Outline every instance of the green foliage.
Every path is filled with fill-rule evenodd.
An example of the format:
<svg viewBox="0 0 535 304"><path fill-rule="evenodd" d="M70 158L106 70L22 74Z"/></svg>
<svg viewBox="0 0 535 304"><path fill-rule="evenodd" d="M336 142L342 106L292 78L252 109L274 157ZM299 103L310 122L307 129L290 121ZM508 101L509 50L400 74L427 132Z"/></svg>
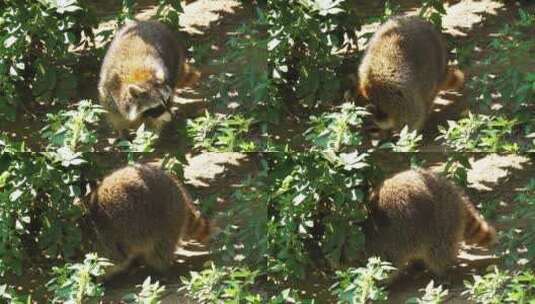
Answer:
<svg viewBox="0 0 535 304"><path fill-rule="evenodd" d="M504 303L533 303L535 300L535 276L533 272L529 270L516 273L511 273L507 271L502 271L495 267L493 271L488 273L483 276L473 275L473 282L465 281L465 285L468 289L463 293L469 295L469 298L477 303L493 304Z"/></svg>
<svg viewBox="0 0 535 304"><path fill-rule="evenodd" d="M362 135L355 131L363 125L363 118L369 114L364 108L358 107L353 104L345 103L339 107L340 111L338 112L325 113L318 117L314 116L310 116L310 123L311 127L305 132L306 139L313 144L313 149L320 151L330 151L339 152L344 147L348 148L361 146L363 141Z"/></svg>
<svg viewBox="0 0 535 304"><path fill-rule="evenodd" d="M486 56L476 68L483 72L468 81L467 86L477 93L475 100L480 108L487 111L497 112L495 116L477 115L464 120L464 124L471 124L472 129L485 134L481 138L467 144L465 150L476 149L488 151L509 152L524 151L533 149L533 143L529 141L529 136L535 128L535 121L533 117L535 94L535 75L526 62L535 49L535 42L531 39L532 34L530 30L535 24L535 15L531 12L520 9L518 18L515 22L505 25L495 38L490 41ZM458 129L457 125L449 128Z"/></svg>
<svg viewBox="0 0 535 304"><path fill-rule="evenodd" d="M483 93L477 100L488 106L490 105L494 96L500 96L504 103L506 109L512 110L514 114L524 110L533 108L533 101L535 97L535 73L527 69L522 66L526 59L529 58L535 47L535 42L528 38L530 34L528 30L535 25L535 16L532 12L528 12L521 9L519 11L519 19L513 23L505 25L496 38L495 38L488 44L491 51L487 57L483 60L481 68L485 71L491 70L491 73L484 73L482 77L476 78L469 85L473 88L480 88Z"/></svg>
<svg viewBox="0 0 535 304"><path fill-rule="evenodd" d="M61 267L54 267L53 272L54 278L47 283L48 290L54 292L54 297L51 303L56 303L77 304L88 303L88 301L100 299L104 295L104 290L101 284L96 283L96 279L104 274L104 268L111 265L106 259L98 257L95 253L91 253L86 255L83 263L66 264Z"/></svg>
<svg viewBox="0 0 535 304"><path fill-rule="evenodd" d="M386 143L381 146L381 148L385 148L392 149L393 152L414 152L418 151L418 147L423 138L423 137L420 133L419 135L417 130L409 131L408 126L406 126L401 130L398 141L394 144L395 143Z"/></svg>
<svg viewBox="0 0 535 304"><path fill-rule="evenodd" d="M208 99L213 103L216 111L225 113L207 113L203 116L188 121L188 135L194 140L196 148L212 151L251 151L266 150L267 143L258 143L259 139L269 140L265 133L267 127L266 123L278 122L280 114L280 107L271 92L272 88L266 65L268 56L266 30L267 21L263 11L258 7L256 11L256 19L246 24L241 25L230 37L226 43L227 52L218 59L213 60L210 64L220 68L222 72L212 76L207 80L206 87L210 88L210 95ZM210 42L205 46L195 47L201 50L210 47ZM259 129L263 131L259 138L258 133Z"/></svg>
<svg viewBox="0 0 535 304"><path fill-rule="evenodd" d="M383 261L375 257L373 257L368 260L366 267L354 268L349 268L343 271L336 271L337 281L330 289L338 299L337 303L360 304L365 304L374 301L380 302L388 299L386 291L384 287L379 286L379 283L387 279L394 269L389 262Z"/></svg>
<svg viewBox="0 0 535 304"><path fill-rule="evenodd" d="M241 25L225 44L229 51L220 59L215 61L214 64L224 66L224 72L218 75L210 81L210 85L214 85L216 89L212 98L215 101L220 105L236 105L239 112L246 112L259 121L276 121L279 117L274 113L278 113L278 106L270 93L271 85L271 81L268 76L267 65L268 52L267 47L267 38L265 33L267 24L266 18L263 11L257 8L257 18L248 24ZM228 66L236 66L241 67L235 71L229 71Z"/></svg>
<svg viewBox="0 0 535 304"><path fill-rule="evenodd" d="M278 293L274 290L275 295L270 296L260 288L261 276L258 271L253 271L246 267L217 267L212 263L210 267L200 272L190 272L191 278L181 277L184 286L179 289L179 291L185 291L188 296L201 304L215 303L230 304L258 304L262 303L277 304L284 304L288 303L301 304L315 304L314 300L303 300L295 290L289 289L285 289Z"/></svg>
<svg viewBox="0 0 535 304"><path fill-rule="evenodd" d="M181 279L184 285L179 291L185 290L188 296L202 304L207 303L263 303L262 296L253 292L254 285L259 275L259 271L252 271L243 267L238 268L234 267L216 267L213 263L210 268L205 269L200 272L191 272L191 278L182 277Z"/></svg>
<svg viewBox="0 0 535 304"><path fill-rule="evenodd" d="M155 150L154 146L159 137L151 131L145 129L145 125L143 123L135 132L135 137L131 141L125 139L118 141L117 145L121 151L126 152L152 152Z"/></svg>
<svg viewBox="0 0 535 304"><path fill-rule="evenodd" d="M408 300L405 304L439 304L444 302L445 298L448 294L448 289L443 289L442 285L435 286L433 280L431 280L425 289L421 289L424 293L423 297L417 298L415 297Z"/></svg>
<svg viewBox="0 0 535 304"><path fill-rule="evenodd" d="M157 304L161 303L161 299L165 290L165 286L160 286L159 282L157 281L153 283L151 282L151 278L147 277L142 285L138 286L142 290L137 294L129 294L125 296L121 299L127 303L138 304Z"/></svg>
<svg viewBox="0 0 535 304"><path fill-rule="evenodd" d="M75 72L75 68L80 62L80 54L76 54L71 48L92 46L94 37L91 30L96 24L96 20L93 14L76 0L70 1L30 1L8 0L3 5L0 17L0 93L0 118L14 120L16 116L16 110L20 104L36 99L48 102L55 98L65 102L71 97L77 86L78 78Z"/></svg>
<svg viewBox="0 0 535 304"><path fill-rule="evenodd" d="M30 152L26 147L25 142L23 141L19 141L13 140L9 137L7 133L0 131L0 149L1 147L3 153L10 153L10 154L18 152Z"/></svg>
<svg viewBox="0 0 535 304"><path fill-rule="evenodd" d="M31 296L22 296L18 295L14 289L15 288L10 288L9 286L4 284L5 285L0 285L0 302L4 303L17 304L31 304L32 300Z"/></svg>
<svg viewBox="0 0 535 304"><path fill-rule="evenodd" d="M278 97L295 102L303 101L305 105L312 106L325 101L332 101L337 95L341 87L341 79L336 77L335 71L341 67L344 58L333 53L343 48L347 42L345 37L352 40L356 38L355 33L360 27L360 20L353 15L350 7L350 3L343 0L318 0L296 1L274 0L269 2L266 15L269 25L268 30L270 37L268 45L269 56L268 61L269 72L277 89L276 93Z"/></svg>
<svg viewBox="0 0 535 304"><path fill-rule="evenodd" d="M446 13L444 6L444 1L440 0L421 0L421 6L419 10L419 16L432 22L438 29L442 29L442 18Z"/></svg>
<svg viewBox="0 0 535 304"><path fill-rule="evenodd" d="M482 114L475 114L469 113L468 118L463 118L457 121L448 121L448 129L440 125L438 128L441 135L436 138L444 141L445 145L455 151L490 152L518 152L520 148L512 136L518 123L516 119L512 119L502 116L490 116Z"/></svg>
<svg viewBox="0 0 535 304"><path fill-rule="evenodd" d="M301 299L301 298L296 290L292 289L286 289L282 291L278 295L271 297L268 303L271 304L285 304L289 303L296 304L312 304L317 303L312 299Z"/></svg>
<svg viewBox="0 0 535 304"><path fill-rule="evenodd" d="M357 253L362 249L363 235L357 224L365 219L364 200L366 194L368 169L367 154L351 153L332 154L314 153L287 153L278 155L272 160L273 164L270 174L274 179L269 190L269 209L270 215L268 223L269 254L268 267L271 273L278 274L284 279L291 277L304 277L307 266L316 264L311 255L321 254L331 265L336 265L348 258L355 258Z"/></svg>
<svg viewBox="0 0 535 304"><path fill-rule="evenodd" d="M258 150L255 142L247 138L253 123L253 119L238 115L227 115L217 114L213 115L205 111L205 116L197 118L194 120L188 120L188 127L187 131L189 136L194 142L194 148L206 151L232 151L251 152Z"/></svg>
<svg viewBox="0 0 535 304"><path fill-rule="evenodd" d="M469 155L462 153L450 153L447 160L443 171L444 175L457 184L466 187L468 184L468 170L472 168L469 159Z"/></svg>
<svg viewBox="0 0 535 304"><path fill-rule="evenodd" d="M535 232L533 219L535 219L535 179L531 179L525 187L515 196L514 201L515 202L513 212L502 219L510 225L510 229L507 230L502 237L500 243L505 250L505 259L507 264L511 266L522 261L521 265L527 262L532 264L535 257Z"/></svg>
<svg viewBox="0 0 535 304"><path fill-rule="evenodd" d="M48 124L40 131L49 144L46 150L54 150L63 148L70 151L95 151L95 144L97 143L96 126L105 110L99 105L94 104L88 100L83 100L78 103L76 110L61 110L57 113L48 113L47 118Z"/></svg>
<svg viewBox="0 0 535 304"><path fill-rule="evenodd" d="M76 223L81 216L81 208L73 203L74 197L80 194L79 184L80 176L79 166L83 161L78 154L66 159L60 152L55 153L51 152L43 154L35 153L17 153L5 152L0 155L0 219L0 277L7 272L22 273L22 263L32 252L53 257L68 257L73 255L80 244L81 235Z"/></svg>
<svg viewBox="0 0 535 304"><path fill-rule="evenodd" d="M159 0L158 3L156 13L154 19L164 23L174 30L179 30L179 17L182 12L183 14L183 9L181 5L180 0Z"/></svg>
<svg viewBox="0 0 535 304"><path fill-rule="evenodd" d="M232 195L233 206L225 212L226 218L225 222L229 223L218 237L218 242L217 247L222 260L225 264L229 264L239 262L249 265L253 265L259 269L265 268L266 264L266 257L268 253L268 237L267 232L268 210L268 203L270 178L268 168L266 163L263 160L261 163L263 167L255 178L249 177L242 181L239 187Z"/></svg>

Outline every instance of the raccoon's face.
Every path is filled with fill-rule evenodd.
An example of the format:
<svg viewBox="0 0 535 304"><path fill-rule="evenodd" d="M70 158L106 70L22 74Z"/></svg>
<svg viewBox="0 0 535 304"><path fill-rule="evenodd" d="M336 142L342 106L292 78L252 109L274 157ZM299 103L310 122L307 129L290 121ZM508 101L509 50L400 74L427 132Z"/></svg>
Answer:
<svg viewBox="0 0 535 304"><path fill-rule="evenodd" d="M393 115L384 109L382 109L380 105L370 104L367 108L368 110L372 115L373 121L374 123L379 129L384 130L389 130L394 128L395 126L395 119Z"/></svg>
<svg viewBox="0 0 535 304"><path fill-rule="evenodd" d="M368 127L372 132L382 130L390 130L396 127L396 112L397 108L395 104L399 102L397 99L393 100L387 89L377 86L371 86L361 85L357 90L357 103L361 106L365 107L371 115L371 121L373 126Z"/></svg>
<svg viewBox="0 0 535 304"><path fill-rule="evenodd" d="M171 118L168 108L169 100L172 94L172 89L166 85L148 81L140 84L129 84L125 87L120 101L118 105L118 109L122 116L131 123L134 124L137 122L152 121Z"/></svg>

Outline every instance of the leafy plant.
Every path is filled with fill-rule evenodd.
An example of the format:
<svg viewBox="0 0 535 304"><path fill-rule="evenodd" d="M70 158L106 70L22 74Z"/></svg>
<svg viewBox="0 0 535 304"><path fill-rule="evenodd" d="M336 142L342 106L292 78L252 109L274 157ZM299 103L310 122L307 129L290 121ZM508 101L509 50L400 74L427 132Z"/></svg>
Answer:
<svg viewBox="0 0 535 304"><path fill-rule="evenodd" d="M95 16L83 5L76 0L68 1L28 1L8 0L4 3L0 18L0 93L0 115L3 119L14 120L16 116L16 110L33 99L37 99L50 102L54 98L65 101L72 97L79 79L74 72L76 66L80 64L80 54L73 53L72 48L92 46L94 37L91 29L97 25Z"/></svg>
<svg viewBox="0 0 535 304"><path fill-rule="evenodd" d="M178 291L186 291L187 295L200 303L264 303L261 295L254 293L252 289L260 273L243 267L238 268L234 267L217 267L213 264L207 269L205 269L200 272L190 272L191 278L182 277L181 279L184 285Z"/></svg>
<svg viewBox="0 0 535 304"><path fill-rule="evenodd" d="M158 135L150 131L145 129L145 125L143 123L135 132L135 137L131 140L122 140L117 143L117 146L124 152L154 152L154 145L158 139Z"/></svg>
<svg viewBox="0 0 535 304"><path fill-rule="evenodd" d="M421 0L421 6L419 10L419 16L432 22L438 29L442 29L442 18L446 13L444 6L444 2L439 0Z"/></svg>
<svg viewBox="0 0 535 304"><path fill-rule="evenodd" d="M348 45L346 39L356 39L355 31L360 28L360 19L353 15L349 3L343 0L321 0L293 1L274 0L269 2L267 11L268 29L270 40L268 44L269 57L268 62L269 71L276 89L275 93L280 98L290 100L294 102L300 101L309 106L314 106L320 103L332 100L341 89L341 79L334 76L336 70L342 67L343 57L333 54L337 51Z"/></svg>
<svg viewBox="0 0 535 304"><path fill-rule="evenodd" d="M473 276L473 282L465 281L465 285L467 290L462 293L469 295L469 298L477 303L528 303L532 303L535 299L535 275L530 270L516 273L511 273L507 271L502 271L495 267L494 270L482 276L476 275Z"/></svg>
<svg viewBox="0 0 535 304"><path fill-rule="evenodd" d="M241 263L245 263L248 265L253 265L258 269L263 270L266 265L266 257L268 253L268 237L267 233L268 207L267 203L269 194L267 190L271 179L269 176L269 168L265 161L261 160L262 168L255 178L249 177L243 180L236 191L232 194L233 206L228 209L225 213L225 221L227 224L222 232L218 237L218 243L214 246L218 249L222 262L226 264Z"/></svg>
<svg viewBox="0 0 535 304"><path fill-rule="evenodd" d="M442 139L446 145L456 151L474 151L497 152L515 152L519 151L519 145L511 140L511 138L518 123L515 119L509 119L503 116L491 116L480 114L475 114L469 113L468 117L455 121L448 121L448 128L439 125L438 129L441 134L437 139Z"/></svg>
<svg viewBox="0 0 535 304"><path fill-rule="evenodd" d="M448 294L448 289L443 289L442 285L436 286L432 279L428 284L425 289L421 289L424 293L423 297L417 298L415 297L410 299L405 303L409 304L439 304L444 302L445 298Z"/></svg>
<svg viewBox="0 0 535 304"><path fill-rule="evenodd" d="M385 148L392 149L393 152L414 152L418 151L418 147L419 143L423 138L422 134L418 134L417 130L411 131L409 132L408 126L406 126L401 130L398 141L394 144L395 143L386 143L381 146L381 148Z"/></svg>
<svg viewBox="0 0 535 304"><path fill-rule="evenodd" d="M487 55L474 67L483 72L468 81L467 86L475 92L475 98L479 109L496 112L496 116L486 116L482 115L471 117L477 125L471 125L484 135L475 141L476 147L469 144L465 149L483 149L487 151L512 152L533 149L533 144L529 143L529 137L535 128L535 122L531 114L534 108L535 88L535 74L530 70L525 68L525 58L529 58L535 47L535 43L530 39L531 33L529 29L535 24L535 14L519 8L519 18L510 24L505 25L500 31L497 36L489 42ZM465 120L465 124L469 122Z"/></svg>
<svg viewBox="0 0 535 304"><path fill-rule="evenodd" d="M1 285L0 286L0 302L3 302L13 304L28 304L32 303L32 299L31 296L22 296L18 295L14 289L5 284Z"/></svg>
<svg viewBox="0 0 535 304"><path fill-rule="evenodd" d="M367 185L365 176L369 174L369 166L366 160L367 155L356 152L337 155L316 152L306 153L293 153L273 156L271 174L273 180L268 193L270 217L267 226L267 233L269 241L269 249L268 268L272 274L277 274L284 279L291 277L304 277L307 266L322 263L310 257L318 255L326 259L329 264L336 265L347 259L355 258L357 253L362 249L363 235L357 224L365 219L364 200Z"/></svg>
<svg viewBox="0 0 535 304"><path fill-rule="evenodd" d="M535 179L531 179L528 183L514 198L515 204L512 214L503 217L501 221L508 223L511 227L501 236L501 245L506 250L505 259L507 264L511 266L523 261L522 265L528 262L532 263L535 253L535 229L533 229L533 220L535 217Z"/></svg>
<svg viewBox="0 0 535 304"><path fill-rule="evenodd" d="M180 0L159 0L157 5L157 9L154 18L168 25L168 26L177 30L179 29L179 17L182 12L183 14L183 9Z"/></svg>
<svg viewBox="0 0 535 304"><path fill-rule="evenodd" d="M33 252L56 258L72 256L79 247L81 237L79 229L76 223L81 216L81 208L73 203L74 197L80 194L79 182L80 178L80 166L83 161L79 156L73 158L65 159L60 152L36 153L28 153L5 152L0 155L0 219L0 277L7 272L14 272L20 274L22 270L22 262Z"/></svg>
<svg viewBox="0 0 535 304"><path fill-rule="evenodd" d="M141 291L137 294L129 294L123 297L123 301L127 303L140 304L157 304L161 303L161 299L165 290L165 286L160 286L159 282L157 281L153 283L151 282L151 278L147 277L142 284L137 287L141 287Z"/></svg>
<svg viewBox="0 0 535 304"><path fill-rule="evenodd" d="M472 168L469 159L469 155L462 153L450 153L446 161L443 171L444 175L457 184L466 187L468 184L468 170Z"/></svg>
<svg viewBox="0 0 535 304"><path fill-rule="evenodd" d="M254 119L244 117L240 115L228 115L217 114L213 115L205 111L205 116L197 118L194 120L188 120L188 127L187 132L194 142L194 147L200 149L207 151L234 151L251 152L257 149L255 142L247 138Z"/></svg>
<svg viewBox="0 0 535 304"><path fill-rule="evenodd" d="M95 300L101 298L104 294L104 290L101 284L95 282L96 278L103 276L105 267L112 265L106 259L98 257L95 253L91 253L86 255L83 263L70 264L66 264L61 267L53 267L54 278L47 283L48 289L54 293L53 303L81 304L91 300Z"/></svg>
<svg viewBox="0 0 535 304"><path fill-rule="evenodd" d="M101 116L105 111L100 105L97 105L88 100L83 100L78 103L76 110L62 110L54 114L47 114L47 125L41 131L43 137L47 139L49 143L48 150L52 150L60 148L64 148L71 151L95 151L94 145L97 143L96 126Z"/></svg>
<svg viewBox="0 0 535 304"><path fill-rule="evenodd" d="M329 150L330 151L339 152L342 147L358 147L362 145L363 139L362 135L357 131L363 125L363 118L369 114L364 108L358 107L353 104L345 103L339 107L340 111L338 112L325 113L320 116L311 116L310 121L311 127L304 133L307 140L313 143L314 149L321 151Z"/></svg>
<svg viewBox="0 0 535 304"><path fill-rule="evenodd" d="M385 301L388 299L386 291L384 287L380 287L378 283L387 279L394 269L389 262L383 261L375 257L373 257L368 260L366 267L354 268L349 268L343 271L336 271L337 281L330 289L338 299L337 303L364 304L374 301Z"/></svg>

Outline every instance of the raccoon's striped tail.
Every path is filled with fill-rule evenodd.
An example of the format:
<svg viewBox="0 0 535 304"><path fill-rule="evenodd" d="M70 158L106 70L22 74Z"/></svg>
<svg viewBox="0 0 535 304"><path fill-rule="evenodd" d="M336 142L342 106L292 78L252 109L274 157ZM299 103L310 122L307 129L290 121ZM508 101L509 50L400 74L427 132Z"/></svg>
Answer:
<svg viewBox="0 0 535 304"><path fill-rule="evenodd" d="M211 220L204 216L198 209L193 202L193 200L185 186L181 183L178 179L174 178L175 182L181 193L186 208L190 213L191 216L187 217L182 230L184 235L183 236L193 239L202 243L206 243L211 236L213 235L214 231L214 225Z"/></svg>
<svg viewBox="0 0 535 304"><path fill-rule="evenodd" d="M464 81L465 77L463 72L457 68L451 67L449 67L444 81L441 86L441 90L457 89L461 87L464 83Z"/></svg>
<svg viewBox="0 0 535 304"><path fill-rule="evenodd" d="M464 234L464 239L467 244L473 244L483 246L487 246L491 245L496 242L496 232L494 228L489 224L483 218L478 211L472 204L469 200L465 199L464 201L466 213L466 222Z"/></svg>
<svg viewBox="0 0 535 304"><path fill-rule="evenodd" d="M191 87L197 84L201 76L201 72L190 65L186 63L184 63L179 72L179 77L176 85L178 89L179 88L186 87Z"/></svg>

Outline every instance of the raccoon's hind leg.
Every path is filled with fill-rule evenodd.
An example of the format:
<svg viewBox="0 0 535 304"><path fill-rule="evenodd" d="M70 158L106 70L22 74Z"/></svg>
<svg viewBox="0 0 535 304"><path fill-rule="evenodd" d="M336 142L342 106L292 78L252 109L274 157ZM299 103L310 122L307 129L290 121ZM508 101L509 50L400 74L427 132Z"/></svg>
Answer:
<svg viewBox="0 0 535 304"><path fill-rule="evenodd" d="M424 256L423 260L428 269L433 273L433 275L439 278L445 278L449 267L457 263L457 259L458 247L458 243L450 242L452 243L442 243L431 247Z"/></svg>
<svg viewBox="0 0 535 304"><path fill-rule="evenodd" d="M137 256L133 255L129 255L126 259L119 263L108 267L105 272L101 279L102 281L106 282L116 277L116 276L125 272L131 267L132 263L136 260Z"/></svg>
<svg viewBox="0 0 535 304"><path fill-rule="evenodd" d="M144 257L146 264L154 269L159 272L163 273L173 264L174 254L176 247L173 242L162 240L163 241L156 242L152 248L152 250L148 250L144 253Z"/></svg>

